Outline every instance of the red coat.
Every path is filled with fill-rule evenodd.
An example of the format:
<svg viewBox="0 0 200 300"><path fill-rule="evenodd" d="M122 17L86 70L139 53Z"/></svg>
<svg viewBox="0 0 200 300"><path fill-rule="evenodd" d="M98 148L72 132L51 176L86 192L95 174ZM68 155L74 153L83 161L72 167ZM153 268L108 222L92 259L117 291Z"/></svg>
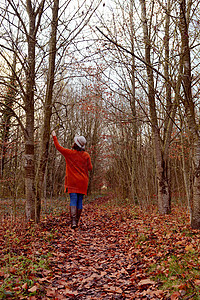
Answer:
<svg viewBox="0 0 200 300"><path fill-rule="evenodd" d="M91 171L92 169L91 159L89 154L85 151L80 151L69 149L67 149L61 146L60 145L58 141L56 136L53 137L53 138L56 149L65 157L66 165L65 187L65 191L68 190L68 193L80 193L86 195L87 195L87 192L89 177L88 171Z"/></svg>

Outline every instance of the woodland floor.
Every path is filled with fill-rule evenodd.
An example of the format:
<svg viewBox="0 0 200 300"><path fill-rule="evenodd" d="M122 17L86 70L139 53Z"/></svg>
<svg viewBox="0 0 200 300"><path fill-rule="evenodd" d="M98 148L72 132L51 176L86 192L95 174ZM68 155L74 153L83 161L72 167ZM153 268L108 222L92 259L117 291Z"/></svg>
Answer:
<svg viewBox="0 0 200 300"><path fill-rule="evenodd" d="M176 205L169 216L160 216L154 207L150 207L142 211L139 207L129 203L119 203L111 196L103 196L85 205L79 229L70 230L70 221L68 212L50 214L42 219L39 226L31 225L27 227L20 219L12 223L9 216L1 216L0 239L0 299L89 299L169 299L173 300L180 299L200 299L200 232L191 230L187 211L183 205Z"/></svg>

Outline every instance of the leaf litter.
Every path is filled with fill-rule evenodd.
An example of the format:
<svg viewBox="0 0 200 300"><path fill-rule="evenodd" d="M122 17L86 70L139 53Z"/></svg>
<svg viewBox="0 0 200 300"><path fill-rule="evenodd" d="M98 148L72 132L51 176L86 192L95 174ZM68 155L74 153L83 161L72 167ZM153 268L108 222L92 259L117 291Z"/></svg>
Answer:
<svg viewBox="0 0 200 300"><path fill-rule="evenodd" d="M2 287L0 293L2 299L101 299L200 299L200 248L200 233L189 228L189 219L184 207L174 207L171 214L166 216L160 216L153 208L147 212L133 205L112 205L112 200L108 195L85 205L79 229L70 230L70 220L68 212L63 213L59 216L49 216L42 220L39 226L32 225L22 228L19 223L10 228L9 220L4 220L0 230L0 238L2 242L0 248L0 283Z"/></svg>

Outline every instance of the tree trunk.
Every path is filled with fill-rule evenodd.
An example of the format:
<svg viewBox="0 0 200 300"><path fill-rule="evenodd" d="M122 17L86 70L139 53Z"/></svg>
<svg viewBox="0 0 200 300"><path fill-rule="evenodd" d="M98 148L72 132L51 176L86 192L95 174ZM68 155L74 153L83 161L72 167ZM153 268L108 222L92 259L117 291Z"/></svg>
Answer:
<svg viewBox="0 0 200 300"><path fill-rule="evenodd" d="M2 144L1 148L0 167L0 178L3 177L3 173L5 164L5 160L7 149L7 145L9 140L10 130L10 125L12 114L13 114L11 109L13 108L13 104L15 97L16 92L15 91L16 81L15 77L16 65L16 53L14 53L12 68L12 73L7 93L4 101L5 105L5 107L3 110L2 122L3 126L1 137L1 144Z"/></svg>
<svg viewBox="0 0 200 300"><path fill-rule="evenodd" d="M191 202L192 206L191 225L192 229L200 229L200 137L195 115L194 102L192 98L192 87L191 89L192 84L191 67L190 48L189 44L188 23L189 18L187 18L186 5L186 1L182 0L180 3L180 21L181 45L183 68L183 76L182 81L184 93L184 97L182 99L185 109L188 124L190 132L190 142L192 147L194 144L194 164L193 185L193 189L191 195L192 197Z"/></svg>
<svg viewBox="0 0 200 300"><path fill-rule="evenodd" d="M136 70L135 61L135 57L136 56L132 55L131 68L131 98L130 105L132 113L133 121L132 120L133 126L133 144L131 145L132 151L132 159L131 163L132 163L131 169L132 171L130 175L131 175L131 186L130 188L133 200L137 203L138 199L137 198L137 193L138 195L136 188L137 184L136 183L136 179L137 173L136 175L137 169L137 121L136 104L136 100L135 93L136 95L135 80L135 68ZM135 48L134 41L134 28L133 15L134 17L133 11L134 1L132 0L130 2L130 24L131 28L130 33L131 31L131 38L130 36L131 42L131 52L134 53L134 46Z"/></svg>
<svg viewBox="0 0 200 300"><path fill-rule="evenodd" d="M47 87L45 100L44 113L44 120L43 124L42 133L41 147L39 157L39 165L37 174L36 179L36 222L38 223L40 219L41 205L41 201L43 185L44 181L45 171L47 163L49 150L50 127L50 123L52 112L52 99L53 95L54 77L55 70L56 48L56 38L57 32L58 20L59 0L54 0L54 5L52 9L52 19L51 36L49 50L49 65L47 81Z"/></svg>
<svg viewBox="0 0 200 300"><path fill-rule="evenodd" d="M196 165L194 177L193 191L192 196L193 194L192 205L192 210L191 223L191 227L194 229L200 229L200 143L199 141L196 150Z"/></svg>
<svg viewBox="0 0 200 300"><path fill-rule="evenodd" d="M25 175L26 197L26 217L27 221L35 221L35 200L34 183L35 173L34 150L34 98L35 76L35 15L32 10L31 1L27 1L27 10L29 17L29 31L27 39L28 39L28 69L26 75L26 94L25 99L26 119L26 123L25 130L26 128L25 147Z"/></svg>
<svg viewBox="0 0 200 300"><path fill-rule="evenodd" d="M26 199L26 217L27 221L36 221L36 209L35 186L35 171L34 148L34 100L35 78L35 54L36 36L39 26L43 10L45 0L41 1L36 12L35 12L31 0L27 0L26 5L27 11L29 18L29 28L27 33L28 55L27 57L28 67L26 71L26 84L25 107L26 114L25 137L25 177ZM37 24L36 21L36 15L37 17Z"/></svg>
<svg viewBox="0 0 200 300"><path fill-rule="evenodd" d="M166 157L164 157L162 150L162 141L160 135L158 124L156 111L155 94L154 86L153 69L151 66L150 51L151 53L151 42L149 36L147 21L146 12L146 0L140 0L141 6L142 19L143 29L145 48L145 60L147 64L146 66L148 82L148 98L150 110L150 114L152 130L154 146L154 151L156 167L157 178L158 186L158 209L161 214L166 214L170 212L170 195L168 183L167 172L167 168Z"/></svg>

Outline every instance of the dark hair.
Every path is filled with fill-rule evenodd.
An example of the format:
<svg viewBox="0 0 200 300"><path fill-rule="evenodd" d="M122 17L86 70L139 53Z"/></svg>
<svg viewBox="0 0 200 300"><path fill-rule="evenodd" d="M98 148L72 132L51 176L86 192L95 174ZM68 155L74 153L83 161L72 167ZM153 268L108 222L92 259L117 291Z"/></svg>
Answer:
<svg viewBox="0 0 200 300"><path fill-rule="evenodd" d="M79 151L86 151L84 149L79 147L75 142L72 147L72 149Z"/></svg>

